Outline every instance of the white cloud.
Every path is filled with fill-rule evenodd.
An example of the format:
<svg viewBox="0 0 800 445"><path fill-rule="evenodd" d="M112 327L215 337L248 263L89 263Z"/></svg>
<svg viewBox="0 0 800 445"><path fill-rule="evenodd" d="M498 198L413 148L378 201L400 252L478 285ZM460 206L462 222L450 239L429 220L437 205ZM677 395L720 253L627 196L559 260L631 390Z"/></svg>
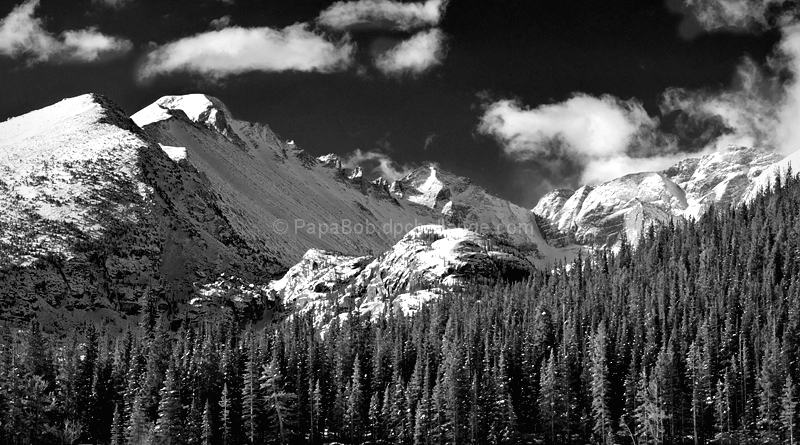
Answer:
<svg viewBox="0 0 800 445"><path fill-rule="evenodd" d="M92 28L65 31L58 37L44 29L41 18L35 17L35 12L39 4L39 0L29 0L14 8L9 15L0 21L0 54L14 58L26 58L31 63L51 61L64 61L91 62L107 57L111 57L126 53L132 49L132 44L128 40L103 34Z"/></svg>
<svg viewBox="0 0 800 445"><path fill-rule="evenodd" d="M665 92L662 105L662 112L682 110L698 120L714 116L719 118L731 132L716 140L715 149L730 145L754 146L776 150L785 154L800 150L800 73L800 25L783 28L783 36L772 63L774 70L787 73L788 82L781 84L779 77L765 74L755 63L747 58L739 68L736 87L717 92L670 89Z"/></svg>
<svg viewBox="0 0 800 445"><path fill-rule="evenodd" d="M607 158L603 158L591 159L584 167L581 177L582 183L589 184L597 184L629 174L634 173L652 171L663 171L679 162L688 156L684 153L672 153L668 154L641 158L633 157L623 154ZM701 156L707 152L693 154L692 156Z"/></svg>
<svg viewBox="0 0 800 445"><path fill-rule="evenodd" d="M365 170L378 175L389 181L394 181L405 176L414 169L407 166L398 165L389 157L382 153L374 151L363 151L357 149L342 160L343 166L350 168L361 167Z"/></svg>
<svg viewBox="0 0 800 445"><path fill-rule="evenodd" d="M583 94L578 94L559 104L543 105L534 109L525 108L515 100L501 100L493 103L486 107L479 129L482 133L494 136L502 143L507 153L513 156L524 158L547 154L552 151L552 146L549 142L555 139L564 140L568 151L578 155L597 157L610 156L625 152L632 138L649 119L639 103L631 101L626 102L609 96L598 98Z"/></svg>
<svg viewBox="0 0 800 445"><path fill-rule="evenodd" d="M386 75L399 75L407 73L414 74L420 74L437 65L441 64L445 54L444 44L446 35L439 29L435 28L430 30L418 33L382 54L375 61L376 67Z"/></svg>
<svg viewBox="0 0 800 445"><path fill-rule="evenodd" d="M351 2L341 1L337 2L321 12L317 20L319 24L335 29L345 29L358 25L367 25L377 27L387 27L407 31L437 25L441 20L448 0L429 0L423 3L404 3L392 0L360 0Z"/></svg>
<svg viewBox="0 0 800 445"><path fill-rule="evenodd" d="M159 47L149 54L139 72L140 80L177 71L197 73L217 78L253 71L312 71L329 72L347 68L352 62L352 57L355 47L347 41L333 42L321 35L310 31L307 24L297 24L278 30L266 27L256 28L232 27L203 33L177 40Z"/></svg>
<svg viewBox="0 0 800 445"><path fill-rule="evenodd" d="M792 10L796 7L796 2L792 0L684 0L684 4L703 28L709 31L730 30L758 31L787 24L797 12Z"/></svg>
<svg viewBox="0 0 800 445"><path fill-rule="evenodd" d="M583 94L577 94L564 102L528 108L513 100L500 100L486 106L478 129L482 133L492 136L499 141L507 155L519 160L535 159L568 159L582 167L582 181L586 183L597 183L637 171L667 168L680 158L672 146L650 147L639 148L638 144L651 144L657 123L648 115L639 102L621 100L607 95L599 98Z"/></svg>
<svg viewBox="0 0 800 445"><path fill-rule="evenodd" d="M781 86L763 74L762 70L750 59L745 59L738 69L735 87L721 91L689 90L678 88L668 88L663 95L661 109L663 114L678 110L684 111L692 118L701 120L711 117L718 117L730 131L716 142L717 149L729 145L760 146L769 144L776 128L778 107L775 106L780 102Z"/></svg>
<svg viewBox="0 0 800 445"><path fill-rule="evenodd" d="M226 15L216 19L212 20L210 23L210 27L218 30L226 28L230 26L233 22L231 15Z"/></svg>
<svg viewBox="0 0 800 445"><path fill-rule="evenodd" d="M93 28L86 28L88 29L73 31L66 31L62 33L64 47L68 56L80 60L89 61L98 60L102 55L129 51L132 47L131 43L127 41L122 41L116 38L107 36L98 32Z"/></svg>
<svg viewBox="0 0 800 445"><path fill-rule="evenodd" d="M791 80L784 87L784 96L778 117L777 145L782 153L789 153L800 150L800 25L795 25L783 29L783 38L780 44L779 49L784 59L784 66L792 75Z"/></svg>

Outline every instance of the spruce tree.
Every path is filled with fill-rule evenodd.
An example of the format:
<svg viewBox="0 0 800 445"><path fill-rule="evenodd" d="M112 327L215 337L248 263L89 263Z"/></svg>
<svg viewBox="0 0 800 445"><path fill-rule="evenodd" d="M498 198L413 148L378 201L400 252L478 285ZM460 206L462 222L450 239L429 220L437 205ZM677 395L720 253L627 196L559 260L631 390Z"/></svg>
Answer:
<svg viewBox="0 0 800 445"><path fill-rule="evenodd" d="M160 400L158 408L158 416L154 431L154 436L155 440L158 445L176 445L184 443L183 438L184 431L183 426L185 421L183 409L181 401L179 382L174 362L172 362L167 371L164 385L160 392Z"/></svg>
<svg viewBox="0 0 800 445"><path fill-rule="evenodd" d="M604 324L601 324L592 340L590 378L591 376L591 392L592 400L591 409L592 417L594 421L593 430L595 437L595 443L600 443L607 444L612 442L612 433L611 416L608 404L609 391L608 370L606 359L606 329Z"/></svg>
<svg viewBox="0 0 800 445"><path fill-rule="evenodd" d="M283 388L282 377L279 373L275 362L263 367L260 379L260 388L264 398L266 429L268 442L283 445L289 444L295 434L298 423L297 408L297 394L286 392Z"/></svg>
<svg viewBox="0 0 800 445"><path fill-rule="evenodd" d="M797 410L797 397L795 384L793 382L791 375L788 375L785 381L781 401L781 405L780 420L784 437L784 444L794 445L795 441Z"/></svg>
<svg viewBox="0 0 800 445"><path fill-rule="evenodd" d="M203 413L203 419L201 437L201 441L202 445L210 445L213 443L214 435L214 424L212 416L210 401L207 398L206 401Z"/></svg>
<svg viewBox="0 0 800 445"><path fill-rule="evenodd" d="M221 423L220 427L221 443L223 445L228 445L233 443L232 430L232 418L231 405L228 387L227 384L224 384L219 404L220 406L220 419Z"/></svg>

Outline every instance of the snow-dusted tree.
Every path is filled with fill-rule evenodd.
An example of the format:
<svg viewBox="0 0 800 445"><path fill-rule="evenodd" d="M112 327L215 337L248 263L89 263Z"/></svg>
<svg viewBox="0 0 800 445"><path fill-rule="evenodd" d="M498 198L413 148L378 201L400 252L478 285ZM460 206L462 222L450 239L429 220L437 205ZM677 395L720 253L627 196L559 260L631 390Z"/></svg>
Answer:
<svg viewBox="0 0 800 445"><path fill-rule="evenodd" d="M797 400L796 387L790 374L785 380L781 402L780 420L784 435L784 444L794 445L795 441L797 410Z"/></svg>
<svg viewBox="0 0 800 445"><path fill-rule="evenodd" d="M296 410L297 398L296 394L285 392L283 388L282 377L274 363L263 367L260 379L260 388L265 400L265 412L266 442L284 445L290 443L297 427L298 419Z"/></svg>
<svg viewBox="0 0 800 445"><path fill-rule="evenodd" d="M219 404L220 406L220 423L221 421L220 429L221 441L222 445L229 445L232 441L232 430L231 407L229 392L227 384L224 384Z"/></svg>
<svg viewBox="0 0 800 445"><path fill-rule="evenodd" d="M171 362L170 366L167 371L164 386L160 392L160 400L158 408L158 417L154 431L154 437L157 445L174 445L183 443L182 441L184 432L183 425L185 420L183 416L183 408L181 403L180 388L174 362Z"/></svg>
<svg viewBox="0 0 800 445"><path fill-rule="evenodd" d="M591 346L591 367L590 365L591 393L592 400L591 409L592 417L594 421L593 430L595 437L595 443L611 443L612 439L611 417L610 410L608 406L609 388L608 375L608 369L606 357L606 332L605 323L601 323L595 335L593 336Z"/></svg>

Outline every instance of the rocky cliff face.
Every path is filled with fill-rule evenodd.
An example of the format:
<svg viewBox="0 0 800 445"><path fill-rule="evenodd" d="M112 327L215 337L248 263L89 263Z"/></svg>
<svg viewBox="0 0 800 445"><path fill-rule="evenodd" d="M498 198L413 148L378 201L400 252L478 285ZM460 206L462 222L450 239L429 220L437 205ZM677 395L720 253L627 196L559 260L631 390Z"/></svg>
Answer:
<svg viewBox="0 0 800 445"><path fill-rule="evenodd" d="M360 314L375 317L394 311L409 314L431 299L439 298L443 293L469 285L494 282L499 279L517 280L526 278L535 266L514 246L465 229L429 225L416 228L404 236L392 249L377 257L367 256L355 257L317 250L311 250L279 280L273 282L268 286L271 297L298 311L312 311L318 324L325 324L335 317L355 310Z"/></svg>
<svg viewBox="0 0 800 445"><path fill-rule="evenodd" d="M687 218L698 218L712 205L736 205L744 202L765 187L791 162L792 157L785 160L777 153L746 147L731 147L726 150L701 157L685 160L662 172L649 172L632 174L595 186L585 186L576 191L556 190L544 196L532 211L539 217L551 242L557 245L576 243L586 245L615 246L623 234L634 243L647 227Z"/></svg>
<svg viewBox="0 0 800 445"><path fill-rule="evenodd" d="M535 216L528 210L491 194L468 179L453 175L434 166L426 166L417 169L391 185L390 190L395 197L431 209L438 218L437 223L450 227L466 228L478 233L497 235L518 247L523 254L536 264L543 267L561 254L544 240Z"/></svg>

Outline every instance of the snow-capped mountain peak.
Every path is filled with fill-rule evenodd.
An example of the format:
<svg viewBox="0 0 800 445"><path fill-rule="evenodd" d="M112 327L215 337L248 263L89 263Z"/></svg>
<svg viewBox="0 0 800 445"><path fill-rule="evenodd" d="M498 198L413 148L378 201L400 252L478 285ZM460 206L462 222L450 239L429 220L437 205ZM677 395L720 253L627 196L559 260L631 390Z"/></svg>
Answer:
<svg viewBox="0 0 800 445"><path fill-rule="evenodd" d="M190 120L198 124L212 128L229 137L233 136L233 132L228 122L231 117L231 113L219 99L203 94L190 94L177 96L165 96L148 106L133 115L132 119L141 127L170 118L177 112L181 112Z"/></svg>
<svg viewBox="0 0 800 445"><path fill-rule="evenodd" d="M567 190L556 190L545 195L533 210L544 224L548 239L557 244L572 243L614 246L621 238L623 231L628 239L635 242L644 230L651 225L661 225L674 220L699 217L712 205L735 205L751 199L773 181L781 169L785 170L792 159L800 161L800 154L794 154L782 161L780 154L756 148L733 146L701 157L686 159L662 172L644 172L627 175L592 187L585 186L574 192Z"/></svg>

